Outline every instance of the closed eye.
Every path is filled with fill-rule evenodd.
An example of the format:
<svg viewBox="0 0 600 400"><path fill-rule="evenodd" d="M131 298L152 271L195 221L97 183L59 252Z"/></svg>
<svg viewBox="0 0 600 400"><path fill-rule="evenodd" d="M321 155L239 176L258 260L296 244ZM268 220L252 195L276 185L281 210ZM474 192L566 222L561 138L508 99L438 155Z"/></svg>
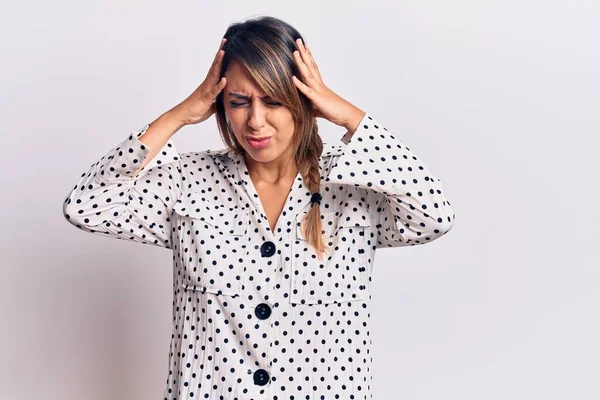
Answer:
<svg viewBox="0 0 600 400"><path fill-rule="evenodd" d="M240 107L248 103L244 102L230 102L230 105L233 107ZM282 105L281 103L277 102L267 102L268 105L273 107L277 107Z"/></svg>

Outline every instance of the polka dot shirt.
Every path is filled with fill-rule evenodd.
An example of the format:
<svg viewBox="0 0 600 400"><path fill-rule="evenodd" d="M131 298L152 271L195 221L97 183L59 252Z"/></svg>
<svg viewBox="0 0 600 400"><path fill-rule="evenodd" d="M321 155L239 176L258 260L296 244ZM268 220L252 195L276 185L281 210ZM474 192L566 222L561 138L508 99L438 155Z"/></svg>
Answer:
<svg viewBox="0 0 600 400"><path fill-rule="evenodd" d="M320 262L300 228L300 221L311 206L311 194L298 173L273 232L269 227L266 215L242 157L222 149L179 154L171 138L138 175L133 176L150 150L138 138L148 129L149 124L127 136L82 175L63 203L64 216L70 223L86 232L171 249L173 256L173 322L164 399L232 399L245 400L372 399L370 300L370 282L376 249L420 245L438 239L451 229L455 217L440 180L431 174L426 164L373 117L366 113L354 134L346 133L339 144L325 144L320 160L322 233L332 252Z"/></svg>

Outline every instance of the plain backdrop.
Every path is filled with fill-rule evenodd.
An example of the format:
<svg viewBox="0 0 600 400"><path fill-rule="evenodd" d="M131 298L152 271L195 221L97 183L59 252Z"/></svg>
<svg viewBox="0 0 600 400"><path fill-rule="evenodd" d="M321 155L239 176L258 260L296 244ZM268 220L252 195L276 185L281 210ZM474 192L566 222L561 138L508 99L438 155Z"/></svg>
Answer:
<svg viewBox="0 0 600 400"><path fill-rule="evenodd" d="M491 0L239 2L108 0L94 1L4 2L0 15L1 51L0 130L2 134L1 259L0 399L162 399L168 368L168 346L171 332L172 256L169 250L83 233L63 218L62 203L82 173L134 129L140 128L184 99L203 81L228 24L254 16L271 15L293 24L304 36L329 88L378 119L418 155L442 181L457 218L449 235L423 246L378 250L374 267L372 320L374 399L439 400L599 399L600 359L598 220L599 76L600 3L596 1ZM199 125L186 126L173 137L180 152L223 147L213 117ZM345 131L327 121L318 120L325 142L338 141Z"/></svg>

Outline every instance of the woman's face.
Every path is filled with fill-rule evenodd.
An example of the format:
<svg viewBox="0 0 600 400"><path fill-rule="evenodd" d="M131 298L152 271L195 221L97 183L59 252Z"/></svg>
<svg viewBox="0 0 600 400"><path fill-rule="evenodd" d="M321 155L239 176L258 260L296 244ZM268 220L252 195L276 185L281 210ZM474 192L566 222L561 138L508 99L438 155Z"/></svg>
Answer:
<svg viewBox="0 0 600 400"><path fill-rule="evenodd" d="M225 75L227 83L223 91L223 96L226 115L229 121L230 127L238 141L252 159L261 162L268 162L278 159L282 154L286 162L291 155L291 147L294 130L294 122L291 110L265 95L255 83L243 68L237 63L232 63ZM252 141L251 138L266 138L271 137L266 141Z"/></svg>

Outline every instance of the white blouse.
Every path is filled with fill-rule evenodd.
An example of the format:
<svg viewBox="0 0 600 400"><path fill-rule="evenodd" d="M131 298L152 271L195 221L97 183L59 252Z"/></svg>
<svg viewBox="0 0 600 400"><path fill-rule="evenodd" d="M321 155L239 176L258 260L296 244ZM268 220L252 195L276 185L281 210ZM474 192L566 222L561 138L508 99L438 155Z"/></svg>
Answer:
<svg viewBox="0 0 600 400"><path fill-rule="evenodd" d="M131 134L83 173L64 201L64 217L73 225L90 233L168 248L173 251L173 326L164 399L236 399L243 400L368 399L372 398L370 315L370 283L376 248L420 245L438 239L452 228L455 217L440 180L431 173L426 164L378 121L366 114L353 134L347 133L339 144L325 144L320 160L321 177L320 204L323 235L333 252L320 261L300 229L300 221L311 206L311 195L298 172L274 231L270 229L264 209L241 156L224 149L179 154L171 138L138 175L133 176L150 150L138 139L149 128L149 124Z"/></svg>

